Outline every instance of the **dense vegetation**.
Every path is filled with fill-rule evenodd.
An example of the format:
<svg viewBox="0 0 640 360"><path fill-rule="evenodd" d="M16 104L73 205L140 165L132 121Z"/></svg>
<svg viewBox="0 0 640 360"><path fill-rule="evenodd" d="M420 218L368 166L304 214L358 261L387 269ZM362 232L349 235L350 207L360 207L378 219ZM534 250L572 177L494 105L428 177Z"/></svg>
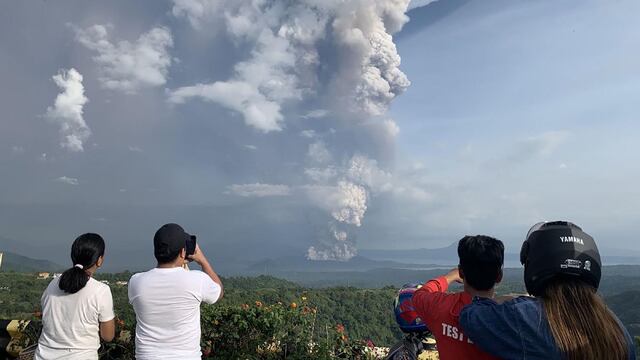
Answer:
<svg viewBox="0 0 640 360"><path fill-rule="evenodd" d="M367 342L382 346L391 346L401 335L395 324L391 308L396 289L392 287L364 289L350 287L316 288L305 288L288 281L266 276L225 278L225 298L214 306L203 305L203 346L217 354L233 355L225 352L224 344L243 342L246 347L257 346L276 338L290 355L297 349L307 353L311 344L316 351L359 351ZM50 280L38 280L34 274L0 272L0 318L33 318L38 316L40 297ZM607 302L635 336L640 336L640 290L627 290L640 280L634 276L611 283L619 284L621 293L606 297ZM129 280L130 273L99 274L96 279L110 281L116 312L121 321L119 325L131 331L134 327L135 316L127 298L127 287L116 285L116 280ZM508 280L500 286L500 293L522 290L521 282ZM119 351L130 352L130 346L122 343L113 347L122 347ZM606 292L614 292L610 283Z"/></svg>

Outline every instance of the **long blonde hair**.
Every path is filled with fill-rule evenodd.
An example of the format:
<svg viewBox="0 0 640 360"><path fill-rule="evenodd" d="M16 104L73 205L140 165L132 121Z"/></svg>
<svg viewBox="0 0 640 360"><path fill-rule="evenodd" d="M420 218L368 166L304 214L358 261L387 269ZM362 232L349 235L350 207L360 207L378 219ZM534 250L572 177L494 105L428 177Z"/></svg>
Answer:
<svg viewBox="0 0 640 360"><path fill-rule="evenodd" d="M567 360L598 360L603 359L620 360L627 360L629 356L628 344L620 324L593 287L583 282L573 279L559 278L552 281L545 290L541 298L549 325L557 346Z"/></svg>

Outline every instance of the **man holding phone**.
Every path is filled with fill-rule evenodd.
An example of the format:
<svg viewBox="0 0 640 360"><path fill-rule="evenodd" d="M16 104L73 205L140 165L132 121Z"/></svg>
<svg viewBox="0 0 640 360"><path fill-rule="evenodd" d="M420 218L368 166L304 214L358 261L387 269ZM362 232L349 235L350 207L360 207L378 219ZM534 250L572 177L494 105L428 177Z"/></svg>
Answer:
<svg viewBox="0 0 640 360"><path fill-rule="evenodd" d="M157 231L154 237L154 255L158 263L157 267L146 272L136 274L130 279L128 291L129 302L133 305L137 320L135 341L136 360L169 359L201 359L200 338L201 334L200 321L200 306L202 302L213 304L223 296L222 282L209 263L204 254L196 243L196 237L185 232L183 228L176 224L166 224ZM194 261L202 267L202 271L189 271L183 267L186 261Z"/></svg>

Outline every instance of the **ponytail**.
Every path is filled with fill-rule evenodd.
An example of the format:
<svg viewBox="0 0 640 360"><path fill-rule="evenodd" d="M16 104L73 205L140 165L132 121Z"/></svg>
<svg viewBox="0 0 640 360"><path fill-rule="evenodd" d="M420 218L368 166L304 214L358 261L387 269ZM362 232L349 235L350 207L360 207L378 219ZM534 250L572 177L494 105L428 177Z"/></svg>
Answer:
<svg viewBox="0 0 640 360"><path fill-rule="evenodd" d="M95 265L100 257L104 255L105 245L104 241L100 235L92 233L87 233L76 238L72 246L71 253L71 259L74 266L64 272L61 276L58 284L59 288L67 293L72 294L76 293L86 286L90 276L85 270Z"/></svg>
<svg viewBox="0 0 640 360"><path fill-rule="evenodd" d="M82 269L78 267L74 266L63 273L60 278L59 284L59 288L64 291L71 294L75 293L84 288L89 279L89 275Z"/></svg>

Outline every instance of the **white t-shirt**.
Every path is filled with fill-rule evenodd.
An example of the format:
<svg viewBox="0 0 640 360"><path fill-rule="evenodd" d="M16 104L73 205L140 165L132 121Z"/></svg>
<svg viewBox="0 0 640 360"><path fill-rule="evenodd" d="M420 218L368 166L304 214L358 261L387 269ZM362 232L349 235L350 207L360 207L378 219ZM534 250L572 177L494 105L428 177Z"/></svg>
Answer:
<svg viewBox="0 0 640 360"><path fill-rule="evenodd" d="M201 359L200 340L201 336L200 319L200 306L201 302L212 304L219 299L221 292L221 287L202 271L188 271L180 267L174 268L155 268L146 272L136 274L130 279L128 291L129 301L135 310L137 323L135 340L137 360Z"/></svg>
<svg viewBox="0 0 640 360"><path fill-rule="evenodd" d="M41 298L42 312L42 329L35 358L45 360L56 359L79 360L98 359L97 351L100 346L99 323L109 321L114 318L113 303L110 287L91 278L84 287L75 294L69 294L61 290L58 285L60 277L51 281Z"/></svg>

